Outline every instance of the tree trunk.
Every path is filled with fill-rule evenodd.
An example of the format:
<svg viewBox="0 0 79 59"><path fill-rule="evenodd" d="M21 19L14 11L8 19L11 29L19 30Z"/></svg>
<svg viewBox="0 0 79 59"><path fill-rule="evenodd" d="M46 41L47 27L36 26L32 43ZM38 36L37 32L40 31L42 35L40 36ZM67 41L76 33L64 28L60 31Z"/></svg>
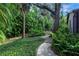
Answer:
<svg viewBox="0 0 79 59"><path fill-rule="evenodd" d="M25 28L26 30L25 25L26 14L29 10L30 6L31 5L24 3L21 4L21 9L23 17L23 33L22 37L25 38Z"/></svg>
<svg viewBox="0 0 79 59"><path fill-rule="evenodd" d="M52 29L53 27L52 32L56 32L59 26L60 14L60 10L61 4L59 3L55 3L55 18L54 23Z"/></svg>
<svg viewBox="0 0 79 59"><path fill-rule="evenodd" d="M21 37L25 38L25 13L23 11L23 36Z"/></svg>

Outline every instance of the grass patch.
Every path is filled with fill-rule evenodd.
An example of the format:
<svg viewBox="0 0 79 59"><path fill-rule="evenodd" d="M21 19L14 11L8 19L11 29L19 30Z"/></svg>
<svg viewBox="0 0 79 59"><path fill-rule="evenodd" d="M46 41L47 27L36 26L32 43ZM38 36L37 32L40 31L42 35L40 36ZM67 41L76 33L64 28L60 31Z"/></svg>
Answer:
<svg viewBox="0 0 79 59"><path fill-rule="evenodd" d="M36 54L36 50L41 43L43 43L43 40L39 37L34 37L30 38L21 39L14 41L14 42L3 45L0 46L0 56L35 56Z"/></svg>

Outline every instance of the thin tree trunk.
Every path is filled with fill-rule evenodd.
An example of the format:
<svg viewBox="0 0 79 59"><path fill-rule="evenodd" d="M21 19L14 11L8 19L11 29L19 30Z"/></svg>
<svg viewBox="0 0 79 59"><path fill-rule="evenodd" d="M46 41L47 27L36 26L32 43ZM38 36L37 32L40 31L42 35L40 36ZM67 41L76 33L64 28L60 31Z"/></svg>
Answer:
<svg viewBox="0 0 79 59"><path fill-rule="evenodd" d="M55 18L53 26L52 32L56 32L59 26L60 14L60 10L61 4L59 3L55 3Z"/></svg>
<svg viewBox="0 0 79 59"><path fill-rule="evenodd" d="M25 3L21 3L20 8L21 6L21 11L23 18L23 29L22 38L25 38L26 34L25 36L25 28L26 30L25 26L26 14L29 10L29 5Z"/></svg>
<svg viewBox="0 0 79 59"><path fill-rule="evenodd" d="M25 38L25 13L23 11L23 38Z"/></svg>

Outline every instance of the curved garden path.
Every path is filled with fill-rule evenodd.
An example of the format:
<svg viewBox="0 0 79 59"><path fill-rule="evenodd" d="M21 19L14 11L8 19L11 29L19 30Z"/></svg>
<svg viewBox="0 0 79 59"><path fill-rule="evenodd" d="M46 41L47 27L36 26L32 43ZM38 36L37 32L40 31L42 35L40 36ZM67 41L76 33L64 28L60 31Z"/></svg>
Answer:
<svg viewBox="0 0 79 59"><path fill-rule="evenodd" d="M45 35L47 36L42 36L42 39L46 40L38 47L37 52L37 56L57 56L51 49L52 39L48 36L50 35Z"/></svg>

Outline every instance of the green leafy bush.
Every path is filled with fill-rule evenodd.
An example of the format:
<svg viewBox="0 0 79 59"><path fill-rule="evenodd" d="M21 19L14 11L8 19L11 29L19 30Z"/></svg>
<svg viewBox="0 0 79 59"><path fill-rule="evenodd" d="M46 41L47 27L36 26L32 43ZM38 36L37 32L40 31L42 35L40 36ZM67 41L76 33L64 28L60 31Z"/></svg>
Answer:
<svg viewBox="0 0 79 59"><path fill-rule="evenodd" d="M40 15L38 17L38 13L37 15L36 11L31 12L33 11L29 12L26 19L26 30L29 34L29 36L37 36L44 35L44 31L49 30L51 27L52 22L51 24L51 20L48 19L47 16L44 17Z"/></svg>
<svg viewBox="0 0 79 59"><path fill-rule="evenodd" d="M19 36L20 32L19 34L20 30L19 31L20 27L16 25L20 24L18 23L21 22L19 17L18 16L20 15L19 11L20 12L17 7L17 4L0 4L0 23L1 27L0 25L0 30L4 32L3 33L7 36L5 37L10 37ZM18 17L18 19L16 18ZM18 7L19 7L19 6L18 5Z"/></svg>
<svg viewBox="0 0 79 59"><path fill-rule="evenodd" d="M6 36L9 37L13 37L20 36L22 33L22 27L23 29L22 24L22 16L21 15L17 16L16 17L12 23L14 24L11 26L10 25L6 32Z"/></svg>
<svg viewBox="0 0 79 59"><path fill-rule="evenodd" d="M44 31L42 30L35 29L31 29L30 34L29 32L29 36L39 36L44 35Z"/></svg>
<svg viewBox="0 0 79 59"><path fill-rule="evenodd" d="M26 29L28 32L30 37L31 36L36 36L41 35L43 31L43 27L42 24L43 24L42 20L38 18L36 13L34 12L29 12L27 16L26 23Z"/></svg>
<svg viewBox="0 0 79 59"><path fill-rule="evenodd" d="M0 43L4 42L6 39L5 35L0 29Z"/></svg>
<svg viewBox="0 0 79 59"><path fill-rule="evenodd" d="M79 55L79 34L77 33L74 34L69 32L68 30L67 23L65 18L63 18L60 22L60 26L57 32L56 33L52 33L53 42L52 43L52 49L59 55L69 55L67 56L74 55Z"/></svg>

